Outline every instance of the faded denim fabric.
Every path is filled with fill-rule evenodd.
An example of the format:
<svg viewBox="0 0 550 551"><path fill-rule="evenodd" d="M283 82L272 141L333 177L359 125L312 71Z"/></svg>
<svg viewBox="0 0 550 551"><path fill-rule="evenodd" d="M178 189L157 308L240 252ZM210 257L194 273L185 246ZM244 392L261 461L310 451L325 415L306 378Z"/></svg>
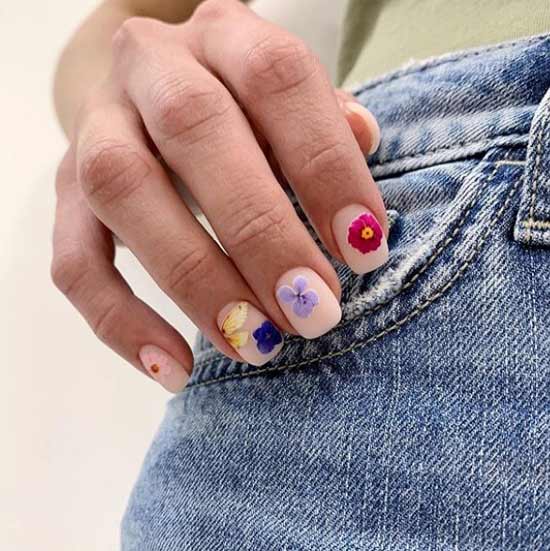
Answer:
<svg viewBox="0 0 550 551"><path fill-rule="evenodd" d="M375 113L384 134L379 152L368 161L382 190L391 217L390 262L372 274L356 277L345 266L336 266L343 285L343 320L335 330L314 342L291 336L283 352L270 364L259 368L226 360L202 339L197 343L196 366L189 388L169 402L166 416L146 458L123 521L122 544L123 551L406 550L550 550L549 426L550 284L550 37L538 37L445 56L390 74L357 90L357 97Z"/></svg>

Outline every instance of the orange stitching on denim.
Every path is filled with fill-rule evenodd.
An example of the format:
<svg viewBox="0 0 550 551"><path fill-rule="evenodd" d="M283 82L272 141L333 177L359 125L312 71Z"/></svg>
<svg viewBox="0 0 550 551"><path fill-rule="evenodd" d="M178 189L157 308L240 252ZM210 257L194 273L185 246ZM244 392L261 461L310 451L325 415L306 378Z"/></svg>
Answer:
<svg viewBox="0 0 550 551"><path fill-rule="evenodd" d="M408 314L404 317L380 332L364 340L355 341L349 346L339 351L294 363L281 366L276 366L243 373L227 375L191 385L184 392L197 388L232 379L247 378L253 376L279 372L297 368L344 355L357 349L363 348L369 344L398 329L419 314L451 288L458 279L462 277L484 245L492 230L496 225L506 210L522 181L521 177L512 188L503 204L479 241L476 247L469 253L464 262L447 283Z"/></svg>
<svg viewBox="0 0 550 551"><path fill-rule="evenodd" d="M528 228L538 230L546 229L550 228L550 221L542 221L531 219L526 219L528 220L522 221L522 225Z"/></svg>

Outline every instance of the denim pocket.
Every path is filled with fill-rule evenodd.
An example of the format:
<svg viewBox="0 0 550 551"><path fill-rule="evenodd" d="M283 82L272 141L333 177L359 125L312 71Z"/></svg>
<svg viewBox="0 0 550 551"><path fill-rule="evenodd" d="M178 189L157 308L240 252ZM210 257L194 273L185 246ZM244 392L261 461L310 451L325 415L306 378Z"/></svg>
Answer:
<svg viewBox="0 0 550 551"><path fill-rule="evenodd" d="M383 194L390 217L390 261L384 266L367 276L355 276L346 266L336 265L343 289L342 302L343 320L334 330L320 338L310 341L297 337L289 337L283 350L272 363L260 368L238 363L223 357L201 338L195 350L196 360L191 386L206 384L255 375L274 373L324 363L328 360L369 345L375 341L397 330L421 313L456 284L470 270L474 270L479 254L495 234L502 232L504 214L510 212L512 201L520 187L525 147L496 147L481 155L439 164L380 178L376 176L376 166L371 167Z"/></svg>
<svg viewBox="0 0 550 551"><path fill-rule="evenodd" d="M522 159L524 148L518 147L492 149L483 156L430 166L378 180L388 209L399 213L391 230L389 242L391 253L389 263L377 272L357 280L349 290L349 299L344 307L344 318L350 320L359 316L379 314L382 322L386 319L398 319L407 311L426 307L442 289L453 284L474 261L476 254L492 234L500 229L499 223L515 192L519 187L524 163ZM376 166L372 171L376 176Z"/></svg>

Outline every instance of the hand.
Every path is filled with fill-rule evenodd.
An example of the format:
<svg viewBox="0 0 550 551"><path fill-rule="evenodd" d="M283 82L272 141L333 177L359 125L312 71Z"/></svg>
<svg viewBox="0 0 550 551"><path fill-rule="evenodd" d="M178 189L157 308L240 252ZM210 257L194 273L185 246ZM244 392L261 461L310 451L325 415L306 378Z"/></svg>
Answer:
<svg viewBox="0 0 550 551"><path fill-rule="evenodd" d="M143 18L128 19L114 36L112 72L82 106L70 148L62 161L57 178L58 201L54 234L53 279L90 324L99 338L124 358L174 392L183 389L192 367L192 352L179 333L134 294L114 266L113 233L129 247L158 284L225 355L261 366L282 348L282 330L313 338L331 329L340 319L338 276L299 219L266 158L273 158L287 178L328 251L360 273L378 267L387 258L387 220L382 200L362 154L376 148L378 131L374 117L344 93L334 91L323 68L300 40L260 18L237 1L206 0L185 24L170 25ZM158 158L162 159L185 183L215 231L224 251L202 228L177 193Z"/></svg>

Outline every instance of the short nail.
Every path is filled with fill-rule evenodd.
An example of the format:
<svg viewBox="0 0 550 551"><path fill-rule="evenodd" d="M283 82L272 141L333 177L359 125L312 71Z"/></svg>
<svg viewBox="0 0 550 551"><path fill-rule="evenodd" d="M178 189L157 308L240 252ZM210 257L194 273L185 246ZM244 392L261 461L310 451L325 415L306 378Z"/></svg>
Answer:
<svg viewBox="0 0 550 551"><path fill-rule="evenodd" d="M295 268L285 273L278 281L275 292L278 303L290 323L299 334L308 339L312 339L324 334L337 325L341 318L341 309L337 299L329 287L317 273L308 268Z"/></svg>
<svg viewBox="0 0 550 551"><path fill-rule="evenodd" d="M333 233L345 262L355 273L362 274L375 270L386 262L389 254L387 241L380 224L372 212L364 206L358 205L349 205L336 213L333 220Z"/></svg>
<svg viewBox="0 0 550 551"><path fill-rule="evenodd" d="M275 357L283 347L284 341L282 333L269 319L251 304L245 301L228 303L220 312L218 319L218 326L225 339L237 352L245 362L255 366L261 366Z"/></svg>
<svg viewBox="0 0 550 551"><path fill-rule="evenodd" d="M144 345L139 352L139 356L143 366L152 377L168 391L174 393L180 392L187 384L189 377L183 366L169 354L160 348L154 345Z"/></svg>
<svg viewBox="0 0 550 551"><path fill-rule="evenodd" d="M362 118L368 130L371 140L371 141L368 153L372 154L376 152L380 144L381 134L379 126L374 116L363 106L357 102L353 101L345 102L344 108L349 112L357 115Z"/></svg>

